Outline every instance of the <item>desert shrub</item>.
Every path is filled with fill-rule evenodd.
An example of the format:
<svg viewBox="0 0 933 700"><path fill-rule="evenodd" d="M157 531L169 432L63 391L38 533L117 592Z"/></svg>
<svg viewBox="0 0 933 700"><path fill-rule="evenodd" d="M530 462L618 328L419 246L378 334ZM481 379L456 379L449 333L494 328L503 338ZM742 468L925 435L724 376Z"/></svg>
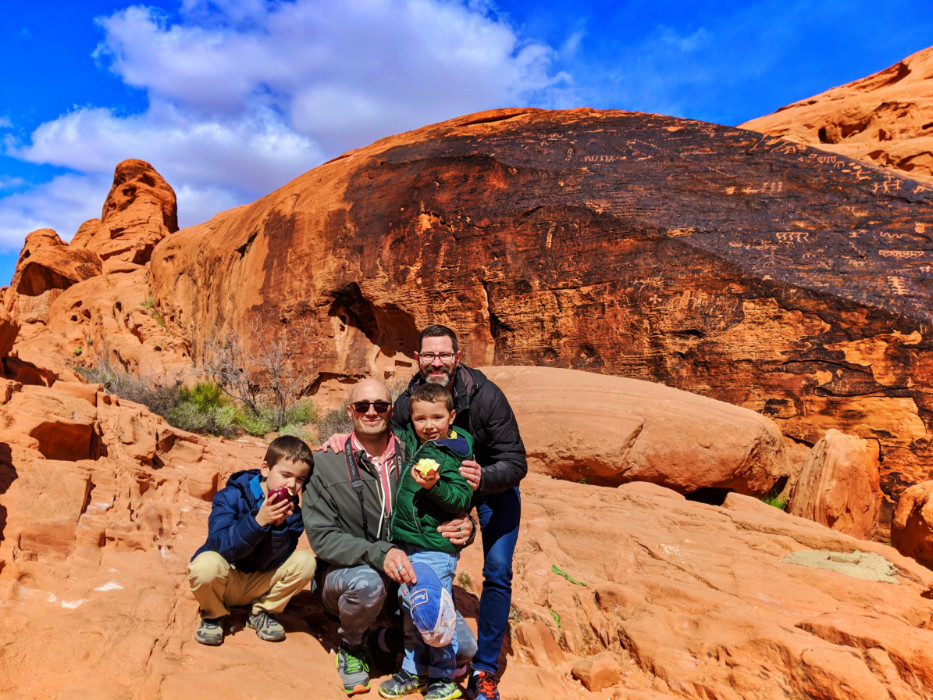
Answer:
<svg viewBox="0 0 933 700"><path fill-rule="evenodd" d="M351 432L353 427L350 418L348 417L345 409L335 409L327 412L315 422L314 427L318 444L323 443L332 435L336 433L347 433Z"/></svg>

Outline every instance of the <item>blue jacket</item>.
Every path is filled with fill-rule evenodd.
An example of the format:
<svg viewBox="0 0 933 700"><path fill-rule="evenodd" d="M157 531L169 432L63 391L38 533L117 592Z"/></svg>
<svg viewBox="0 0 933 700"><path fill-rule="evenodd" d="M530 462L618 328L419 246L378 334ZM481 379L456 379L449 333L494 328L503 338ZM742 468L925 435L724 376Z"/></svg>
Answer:
<svg viewBox="0 0 933 700"><path fill-rule="evenodd" d="M236 472L228 479L226 487L220 490L213 499L207 541L195 554L193 558L205 551L213 551L219 554L237 569L247 573L277 569L295 550L300 536L304 531L301 512L298 508L279 526L260 526L255 517L265 497L260 486L260 473L258 469Z"/></svg>

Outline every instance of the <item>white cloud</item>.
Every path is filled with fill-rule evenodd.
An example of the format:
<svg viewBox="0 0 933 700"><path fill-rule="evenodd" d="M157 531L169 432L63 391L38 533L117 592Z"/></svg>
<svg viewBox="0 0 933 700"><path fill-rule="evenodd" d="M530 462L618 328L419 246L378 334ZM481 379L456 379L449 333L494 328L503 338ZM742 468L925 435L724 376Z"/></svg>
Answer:
<svg viewBox="0 0 933 700"><path fill-rule="evenodd" d="M63 175L25 192L13 194L0 200L0 254L18 253L22 246L26 234L41 228L54 228L63 240L69 240L83 221L100 216L103 203L112 183L112 169L108 174Z"/></svg>
<svg viewBox="0 0 933 700"><path fill-rule="evenodd" d="M67 240L88 215L98 216L116 164L127 157L151 162L177 192L181 226L197 223L226 208L258 198L328 158L391 134L482 109L522 105L569 106L573 88L569 75L553 70L556 52L544 44L525 41L481 0L379 0L270 2L263 0L183 0L179 17L136 5L97 20L106 35L95 56L128 85L146 90L150 102L145 112L128 116L104 107L80 107L38 127L26 144L6 143L6 154L34 163L49 164L75 171L31 190L0 198L0 247L36 228L51 225Z"/></svg>

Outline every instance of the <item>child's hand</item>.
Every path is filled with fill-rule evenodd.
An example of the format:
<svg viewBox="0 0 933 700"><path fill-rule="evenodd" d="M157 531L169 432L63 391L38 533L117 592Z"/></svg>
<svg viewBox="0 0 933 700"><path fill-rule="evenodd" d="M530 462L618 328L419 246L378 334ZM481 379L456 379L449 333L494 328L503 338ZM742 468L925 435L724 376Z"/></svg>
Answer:
<svg viewBox="0 0 933 700"><path fill-rule="evenodd" d="M294 512L294 505L291 498L279 500L274 503L270 502L270 498L266 498L256 515L256 519L258 524L263 527L270 525L279 525L289 516Z"/></svg>
<svg viewBox="0 0 933 700"><path fill-rule="evenodd" d="M411 472L414 479L422 488L429 490L439 481L439 471L434 471L432 476L426 479L414 465Z"/></svg>

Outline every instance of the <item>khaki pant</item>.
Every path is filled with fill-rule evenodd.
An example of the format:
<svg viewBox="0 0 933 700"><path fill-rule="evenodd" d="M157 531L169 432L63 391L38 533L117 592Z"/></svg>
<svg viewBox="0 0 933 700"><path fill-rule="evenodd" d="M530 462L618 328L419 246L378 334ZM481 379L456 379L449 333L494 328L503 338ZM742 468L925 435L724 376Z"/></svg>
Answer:
<svg viewBox="0 0 933 700"><path fill-rule="evenodd" d="M232 567L221 555L211 551L204 552L191 561L187 569L189 582L192 591L199 604L201 617L211 619L225 616L230 613L229 607L251 605L250 614L264 611L273 614L280 613L292 597L305 588L314 576L316 568L316 559L309 550L296 550L277 570L245 573Z"/></svg>

